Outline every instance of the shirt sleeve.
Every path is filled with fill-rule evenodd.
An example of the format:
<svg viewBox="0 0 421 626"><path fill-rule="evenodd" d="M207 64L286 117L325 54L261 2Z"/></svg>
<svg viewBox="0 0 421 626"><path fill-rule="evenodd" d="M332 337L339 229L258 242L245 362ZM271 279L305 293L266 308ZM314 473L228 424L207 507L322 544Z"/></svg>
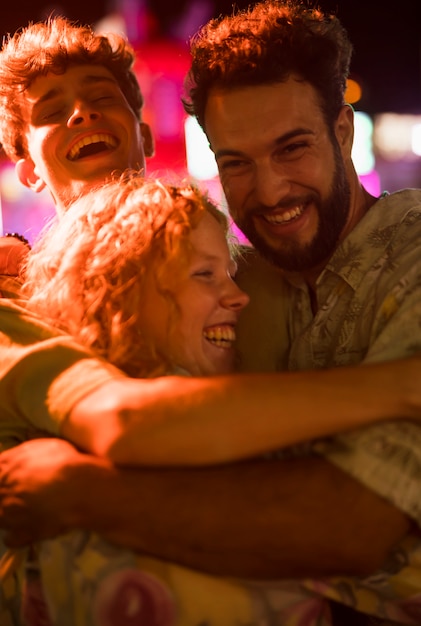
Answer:
<svg viewBox="0 0 421 626"><path fill-rule="evenodd" d="M41 431L54 435L60 435L60 425L79 401L93 390L113 379L125 376L120 370L100 359L95 358L92 352L79 345L69 336L55 330L17 306L0 302L0 446L9 447L30 437L34 432Z"/></svg>

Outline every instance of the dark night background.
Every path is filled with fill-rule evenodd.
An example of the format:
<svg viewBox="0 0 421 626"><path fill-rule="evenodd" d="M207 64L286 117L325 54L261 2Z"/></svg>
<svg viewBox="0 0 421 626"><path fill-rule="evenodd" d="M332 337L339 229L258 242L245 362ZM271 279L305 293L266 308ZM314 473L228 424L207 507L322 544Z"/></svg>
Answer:
<svg viewBox="0 0 421 626"><path fill-rule="evenodd" d="M363 98L359 104L359 108L369 113L388 111L421 113L421 0L400 0L393 5L371 0L319 0L322 8L336 12L349 33L355 49L351 68L353 75L361 81L363 86ZM61 14L84 23L94 23L114 9L113 0L58 0L56 4L42 0L31 0L30 8L12 0L4 0L0 17L0 29L2 36L15 30L31 21L42 19L54 9ZM144 0L147 4L147 9L153 20L155 36L166 36L170 31L171 27L192 0ZM216 16L222 13L231 13L233 3L226 0L198 0L207 4L211 15ZM250 4L249 0L236 0L236 6L244 7ZM142 0L129 0L136 3Z"/></svg>

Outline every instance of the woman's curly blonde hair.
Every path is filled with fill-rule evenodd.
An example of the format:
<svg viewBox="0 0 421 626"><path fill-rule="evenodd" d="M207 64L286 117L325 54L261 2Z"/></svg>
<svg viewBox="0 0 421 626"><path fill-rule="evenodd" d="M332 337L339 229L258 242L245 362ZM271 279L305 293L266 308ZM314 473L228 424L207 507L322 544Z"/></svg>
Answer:
<svg viewBox="0 0 421 626"><path fill-rule="evenodd" d="M178 279L190 258L189 234L197 225L206 211L211 212L227 233L227 218L210 201L208 197L191 184L170 185L154 180L147 180L132 174L92 191L74 203L64 215L43 235L30 253L24 272L23 292L28 298L30 308L121 369L131 376L140 377L154 376L175 365L168 362L168 355L159 353L149 339L141 334L145 279L153 273L158 289L167 297L171 321L178 314L175 299Z"/></svg>

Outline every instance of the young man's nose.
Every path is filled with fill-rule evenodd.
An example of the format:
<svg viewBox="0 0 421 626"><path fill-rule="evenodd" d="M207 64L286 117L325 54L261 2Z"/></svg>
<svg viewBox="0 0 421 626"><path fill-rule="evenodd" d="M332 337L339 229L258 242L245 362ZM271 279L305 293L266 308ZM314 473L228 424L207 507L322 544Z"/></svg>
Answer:
<svg viewBox="0 0 421 626"><path fill-rule="evenodd" d="M68 126L76 126L87 122L91 122L100 118L100 114L95 107L87 103L80 102L74 107L73 111L68 120Z"/></svg>

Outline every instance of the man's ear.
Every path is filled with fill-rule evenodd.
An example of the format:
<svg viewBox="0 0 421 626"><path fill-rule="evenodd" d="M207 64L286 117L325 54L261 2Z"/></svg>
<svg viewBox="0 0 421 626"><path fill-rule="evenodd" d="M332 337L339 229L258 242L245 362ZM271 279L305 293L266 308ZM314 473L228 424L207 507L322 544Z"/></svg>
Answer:
<svg viewBox="0 0 421 626"><path fill-rule="evenodd" d="M41 191L46 187L46 183L40 178L36 172L35 165L30 157L25 159L21 159L16 163L15 168L16 173L20 182L37 193Z"/></svg>
<svg viewBox="0 0 421 626"><path fill-rule="evenodd" d="M154 154L154 140L152 132L150 127L147 123L141 122L140 125L141 132L143 141L144 153L146 157L152 157Z"/></svg>
<svg viewBox="0 0 421 626"><path fill-rule="evenodd" d="M335 134L344 158L346 156L350 156L352 149L354 134L354 111L351 105L347 104L344 104L341 109L335 124Z"/></svg>

